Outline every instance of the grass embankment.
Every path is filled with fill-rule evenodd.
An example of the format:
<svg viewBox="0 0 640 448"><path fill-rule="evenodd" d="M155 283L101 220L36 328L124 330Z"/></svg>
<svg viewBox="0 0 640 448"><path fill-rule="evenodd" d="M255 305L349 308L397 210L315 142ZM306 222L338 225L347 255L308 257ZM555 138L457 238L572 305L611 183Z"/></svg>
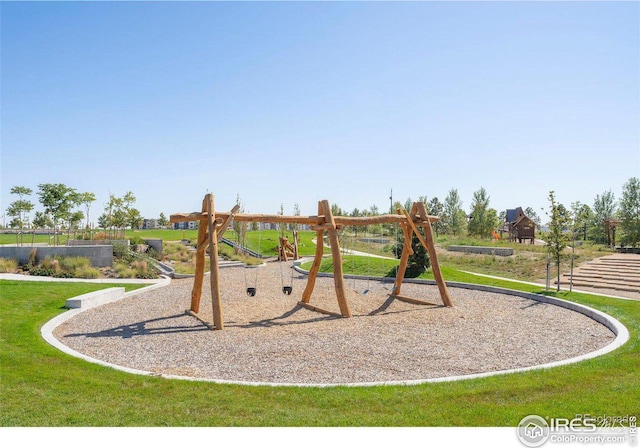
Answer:
<svg viewBox="0 0 640 448"><path fill-rule="evenodd" d="M637 302L573 293L559 293L560 297L597 308L621 320L631 332L631 341L613 353L577 364L545 370L450 383L362 388L283 388L222 385L136 376L85 362L62 353L45 343L40 336L39 329L48 320L61 312L66 298L108 285L0 281L1 296L0 359L2 382L0 425L5 426L514 426L528 414L572 418L577 414L633 416L640 401L640 308ZM445 274L446 279L486 284L538 292L536 287L472 276L448 269Z"/></svg>

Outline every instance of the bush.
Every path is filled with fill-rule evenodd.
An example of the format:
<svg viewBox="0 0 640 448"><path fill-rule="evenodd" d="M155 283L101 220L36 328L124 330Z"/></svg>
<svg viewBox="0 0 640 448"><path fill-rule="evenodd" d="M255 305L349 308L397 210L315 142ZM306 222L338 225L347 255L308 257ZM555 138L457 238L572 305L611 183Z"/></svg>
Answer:
<svg viewBox="0 0 640 448"><path fill-rule="evenodd" d="M18 268L18 263L16 259L2 258L0 258L0 273L13 273L17 272Z"/></svg>
<svg viewBox="0 0 640 448"><path fill-rule="evenodd" d="M99 270L91 266L90 260L85 257L48 257L35 266L32 262L26 267L31 275L40 276L52 276L58 278L95 278L99 277Z"/></svg>
<svg viewBox="0 0 640 448"><path fill-rule="evenodd" d="M129 244L130 246L134 246L140 244L145 244L145 242L140 236L134 235L135 236L131 236L129 240Z"/></svg>
<svg viewBox="0 0 640 448"><path fill-rule="evenodd" d="M124 244L113 244L113 256L119 261L130 263L133 259L133 255L130 253L129 246Z"/></svg>

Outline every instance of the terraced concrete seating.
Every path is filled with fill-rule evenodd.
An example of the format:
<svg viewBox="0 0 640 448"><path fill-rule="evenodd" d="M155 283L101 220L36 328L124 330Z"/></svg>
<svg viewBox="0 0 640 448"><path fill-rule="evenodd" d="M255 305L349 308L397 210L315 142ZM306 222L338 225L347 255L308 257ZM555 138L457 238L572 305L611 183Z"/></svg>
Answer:
<svg viewBox="0 0 640 448"><path fill-rule="evenodd" d="M574 269L573 280L573 286L577 288L582 287L630 292L640 294L640 255L634 254L615 254L596 259L583 264ZM569 285L570 278L567 273L561 277L560 284L565 287Z"/></svg>

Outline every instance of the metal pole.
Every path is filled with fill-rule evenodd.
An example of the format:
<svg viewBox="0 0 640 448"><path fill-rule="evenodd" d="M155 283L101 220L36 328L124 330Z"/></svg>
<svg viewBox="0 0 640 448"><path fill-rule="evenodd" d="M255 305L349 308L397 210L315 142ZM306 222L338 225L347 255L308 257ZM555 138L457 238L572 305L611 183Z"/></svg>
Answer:
<svg viewBox="0 0 640 448"><path fill-rule="evenodd" d="M573 236L572 254L571 261L570 276L570 280L569 291L572 292L573 278L574 258L576 241L575 240L575 233Z"/></svg>
<svg viewBox="0 0 640 448"><path fill-rule="evenodd" d="M547 292L550 288L550 255L551 254L547 253L546 272L546 290Z"/></svg>

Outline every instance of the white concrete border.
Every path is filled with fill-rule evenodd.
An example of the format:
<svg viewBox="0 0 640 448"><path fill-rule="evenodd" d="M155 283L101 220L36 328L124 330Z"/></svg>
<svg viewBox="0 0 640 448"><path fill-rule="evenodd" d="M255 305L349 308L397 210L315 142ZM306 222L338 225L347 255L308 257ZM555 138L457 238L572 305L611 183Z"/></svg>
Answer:
<svg viewBox="0 0 640 448"><path fill-rule="evenodd" d="M598 357L611 352L628 342L630 336L626 327L619 321L613 317L590 307L565 300L536 294L502 288L456 282L447 282L448 287L470 289L512 295L565 308L582 314L604 325L616 335L615 339L605 347L589 353L564 360L528 367L465 375L423 379L379 382L347 383L282 383L252 382L190 377L155 373L126 367L113 364L87 356L68 347L53 336L53 331L57 326L80 313L84 309L77 309L66 312L47 322L41 329L41 334L46 341L63 352L86 361L129 373L134 374L181 380L252 386L297 387L361 387L410 385L465 380L544 369L571 364ZM127 293L128 297L169 284L170 280L166 279L167 283L157 284ZM405 281L413 283L435 284L435 281L408 279Z"/></svg>

